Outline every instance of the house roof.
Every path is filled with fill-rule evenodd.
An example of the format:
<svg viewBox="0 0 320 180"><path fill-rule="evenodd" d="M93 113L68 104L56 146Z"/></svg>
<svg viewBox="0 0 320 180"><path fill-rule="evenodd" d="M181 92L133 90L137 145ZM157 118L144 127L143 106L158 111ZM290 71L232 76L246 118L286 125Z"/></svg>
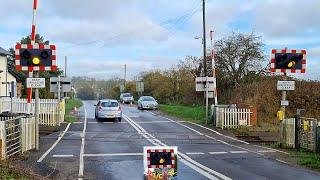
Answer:
<svg viewBox="0 0 320 180"><path fill-rule="evenodd" d="M0 55L7 56L5 55L10 55L10 53L1 47L0 48Z"/></svg>

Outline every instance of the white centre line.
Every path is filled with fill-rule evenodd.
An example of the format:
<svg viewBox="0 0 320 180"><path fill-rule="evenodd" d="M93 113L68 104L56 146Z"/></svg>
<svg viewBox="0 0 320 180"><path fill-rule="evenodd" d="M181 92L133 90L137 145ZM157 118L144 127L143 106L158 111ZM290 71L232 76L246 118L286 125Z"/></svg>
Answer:
<svg viewBox="0 0 320 180"><path fill-rule="evenodd" d="M51 147L39 158L37 162L42 162L45 157L50 153L61 140L68 130L71 124L72 123L69 123L66 128L65 130L59 137Z"/></svg>
<svg viewBox="0 0 320 180"><path fill-rule="evenodd" d="M201 164L196 161L195 161L188 156L180 152L178 154L180 161L194 170L206 177L210 179L218 179L218 178L226 180L230 180L232 179L228 177ZM168 146L159 140L153 136L144 129L139 125L132 120L132 119L125 115L122 116L129 122L129 123L132 127L138 131L138 133L139 133L148 140L148 141L157 146Z"/></svg>
<svg viewBox="0 0 320 180"><path fill-rule="evenodd" d="M188 152L185 154L192 155L204 155L206 153L200 152Z"/></svg>
<svg viewBox="0 0 320 180"><path fill-rule="evenodd" d="M108 153L106 154L83 154L84 157L101 157L116 156L143 156L143 153Z"/></svg>
<svg viewBox="0 0 320 180"><path fill-rule="evenodd" d="M207 152L210 154L214 155L227 154L229 152L220 151L222 152Z"/></svg>
<svg viewBox="0 0 320 180"><path fill-rule="evenodd" d="M86 109L84 109L84 126L83 131L80 135L82 139L80 154L79 167L79 179L82 179L84 174L84 159L83 155L84 153L85 139L86 127L87 123L87 119L86 115L87 117Z"/></svg>
<svg viewBox="0 0 320 180"><path fill-rule="evenodd" d="M230 153L235 154L248 153L247 151L230 151Z"/></svg>
<svg viewBox="0 0 320 180"><path fill-rule="evenodd" d="M61 158L74 157L74 155L72 154L68 155L53 155L54 158Z"/></svg>

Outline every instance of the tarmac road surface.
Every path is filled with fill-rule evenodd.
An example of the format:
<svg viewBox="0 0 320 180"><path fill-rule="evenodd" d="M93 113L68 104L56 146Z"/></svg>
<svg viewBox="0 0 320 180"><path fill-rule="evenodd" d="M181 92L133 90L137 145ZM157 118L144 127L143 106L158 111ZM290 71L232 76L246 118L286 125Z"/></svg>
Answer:
<svg viewBox="0 0 320 180"><path fill-rule="evenodd" d="M143 179L143 146L149 146L160 145L177 146L179 151L178 168L178 179L186 180L205 179L242 179L246 180L250 179L254 180L261 179L305 179L320 179L319 173L314 172L298 167L294 167L272 157L272 153L283 153L272 149L253 145L223 135L200 126L182 121L177 121L158 115L152 111L145 111L138 110L135 106L125 105L122 106L124 117L121 122L98 122L94 117L94 105L98 101L84 101L84 106L81 110L81 117L79 122L67 126L67 131L59 133L58 135L50 135L41 139L43 142L46 138L51 141L55 138L61 137L56 143L55 147L48 150L38 161L46 164L58 170L58 174L54 177L57 179L110 179L115 180L138 179Z"/></svg>

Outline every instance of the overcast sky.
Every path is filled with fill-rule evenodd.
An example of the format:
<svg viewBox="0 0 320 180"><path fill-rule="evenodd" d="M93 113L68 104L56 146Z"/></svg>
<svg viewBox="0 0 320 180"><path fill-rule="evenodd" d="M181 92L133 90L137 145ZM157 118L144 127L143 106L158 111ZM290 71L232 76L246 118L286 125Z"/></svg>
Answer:
<svg viewBox="0 0 320 180"><path fill-rule="evenodd" d="M201 36L202 19L201 4L202 0L88 0L39 0L39 7L37 17L37 32L57 46L59 66L63 69L64 56L68 56L69 63L68 74L74 76L87 76L100 78L123 77L124 64L127 64L128 76L132 78L142 71L153 69L164 69L170 67L188 55L201 56L201 40L194 39L195 36ZM320 56L320 10L320 0L232 0L207 0L207 31L214 30L217 39L225 36L232 31L247 32L253 32L262 36L266 45L265 52L268 56L273 48L306 49L308 54L307 58L307 73L296 77L307 79L320 79L320 67L318 63ZM0 0L0 46L6 49L12 47L24 36L30 35L32 16L32 6L33 0Z"/></svg>

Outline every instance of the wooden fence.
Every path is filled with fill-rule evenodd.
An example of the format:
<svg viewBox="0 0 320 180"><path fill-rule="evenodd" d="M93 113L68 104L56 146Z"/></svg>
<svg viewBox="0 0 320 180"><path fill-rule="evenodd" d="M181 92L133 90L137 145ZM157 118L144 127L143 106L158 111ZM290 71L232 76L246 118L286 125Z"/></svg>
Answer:
<svg viewBox="0 0 320 180"><path fill-rule="evenodd" d="M56 99L40 99L40 109L39 113L40 119L39 124L41 125L54 126L60 126L60 123L64 121L65 109L65 101L63 100L59 103L60 102ZM0 101L0 110L2 114L2 112L23 113L28 113L27 108L27 100L25 99L14 99L6 98L1 98ZM35 100L33 99L31 103L31 113L34 114L35 112Z"/></svg>
<svg viewBox="0 0 320 180"><path fill-rule="evenodd" d="M228 128L232 129L234 128L238 128L241 126L251 126L250 121L250 114L253 113L249 110L251 109L241 108L235 108L222 107L224 108L218 107L214 107L213 114L215 121L216 127L219 127L223 129Z"/></svg>

